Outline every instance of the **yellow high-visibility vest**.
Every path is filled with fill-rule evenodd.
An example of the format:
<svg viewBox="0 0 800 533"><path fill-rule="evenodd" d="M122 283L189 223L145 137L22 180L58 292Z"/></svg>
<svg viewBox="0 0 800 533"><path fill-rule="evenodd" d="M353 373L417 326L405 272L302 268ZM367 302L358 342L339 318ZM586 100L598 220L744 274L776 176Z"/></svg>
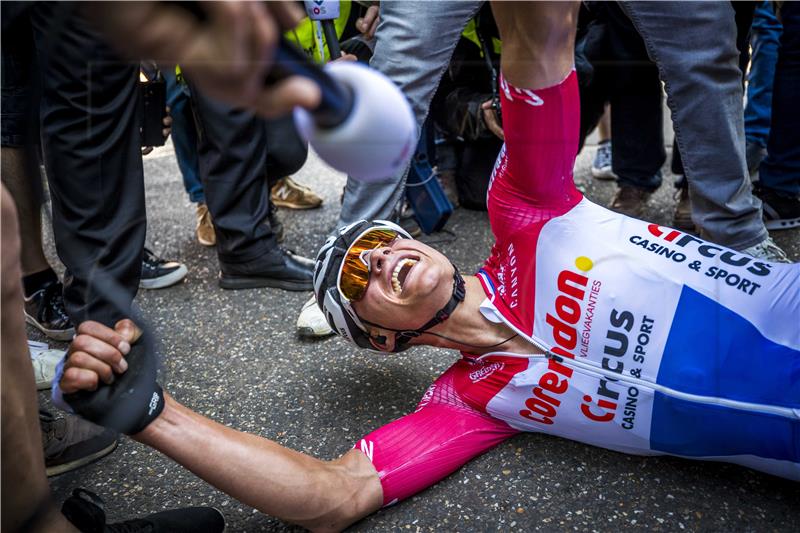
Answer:
<svg viewBox="0 0 800 533"><path fill-rule="evenodd" d="M285 33L286 38L301 47L308 56L318 62L322 62L322 57L315 34L316 29L312 20L305 16L301 21L296 28ZM338 18L334 21L337 37L341 37L350 15L351 7L351 0L342 0L340 3L340 13ZM324 49L324 56L327 62L330 60L330 52L326 43Z"/></svg>
<svg viewBox="0 0 800 533"><path fill-rule="evenodd" d="M471 19L466 26L462 34L462 36L477 45L480 51L481 57L483 57L483 51L478 38L475 20ZM494 54L500 55L501 51L502 43L500 39L496 37L492 37L492 46Z"/></svg>

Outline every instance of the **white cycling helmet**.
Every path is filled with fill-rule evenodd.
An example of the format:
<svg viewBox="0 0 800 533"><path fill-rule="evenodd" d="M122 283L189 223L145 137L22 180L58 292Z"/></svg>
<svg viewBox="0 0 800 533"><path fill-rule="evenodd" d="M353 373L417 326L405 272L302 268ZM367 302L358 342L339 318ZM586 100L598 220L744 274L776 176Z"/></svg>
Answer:
<svg viewBox="0 0 800 533"><path fill-rule="evenodd" d="M335 332L362 348L375 350L367 332L367 328L352 308L350 300L344 296L339 288L339 281L345 257L352 244L368 231L372 229L385 228L396 231L400 237L411 239L411 235L399 226L389 221L378 220L372 221L360 220L339 229L336 234L329 237L321 248L317 255L313 279L314 289L316 300L328 323Z"/></svg>

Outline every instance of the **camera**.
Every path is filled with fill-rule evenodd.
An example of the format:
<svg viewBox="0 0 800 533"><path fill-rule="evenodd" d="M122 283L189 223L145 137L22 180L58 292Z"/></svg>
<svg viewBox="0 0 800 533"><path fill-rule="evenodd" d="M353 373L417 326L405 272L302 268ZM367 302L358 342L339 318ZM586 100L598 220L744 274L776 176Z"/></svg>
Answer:
<svg viewBox="0 0 800 533"><path fill-rule="evenodd" d="M138 86L138 107L139 125L142 147L164 146L166 139L163 134L163 120L166 115L166 82L158 69L153 70L142 67Z"/></svg>

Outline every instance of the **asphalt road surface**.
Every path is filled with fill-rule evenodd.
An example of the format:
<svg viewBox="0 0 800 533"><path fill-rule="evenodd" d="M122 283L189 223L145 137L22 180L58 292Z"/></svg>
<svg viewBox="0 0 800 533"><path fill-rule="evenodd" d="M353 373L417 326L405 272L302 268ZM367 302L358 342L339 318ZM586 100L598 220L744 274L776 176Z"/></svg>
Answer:
<svg viewBox="0 0 800 533"><path fill-rule="evenodd" d="M165 290L139 292L138 301L162 342L164 355L162 385L181 402L219 422L322 458L334 458L350 449L362 435L411 411L428 385L455 360L457 354L433 348L418 348L401 355L384 356L358 351L337 338L306 342L295 337L296 315L309 294L268 289L225 291L217 286L218 263L214 250L199 246L194 237L194 208L187 198L169 145L145 158L149 246L159 255L184 262L190 270L185 282ZM659 531L800 531L800 485L735 466L678 459L629 456L545 435L525 434L512 439L475 460L435 486L402 503L385 509L353 526L354 531L536 531L574 530L579 531L646 530ZM125 437L115 452L97 463L50 480L57 499L62 502L76 486L88 488L105 499L110 520L119 520L174 507L193 505L214 505L225 513L229 531L286 531L296 529L242 504L210 486L170 460ZM286 246L312 258L336 219L344 177L313 158L295 178L325 196L322 209L300 212L280 211L287 230ZM448 232L424 238L444 251L465 273L478 269L491 246L486 213L458 209L448 223ZM589 169L593 147L579 156L575 179L590 199L607 204L616 185L591 179ZM665 183L650 202L646 218L668 225L674 205L671 174L665 167ZM784 231L773 235L795 261L800 260L800 231ZM207 460L224 464L225 449L218 449ZM55 258L51 241L47 253ZM42 339L31 330L31 338Z"/></svg>

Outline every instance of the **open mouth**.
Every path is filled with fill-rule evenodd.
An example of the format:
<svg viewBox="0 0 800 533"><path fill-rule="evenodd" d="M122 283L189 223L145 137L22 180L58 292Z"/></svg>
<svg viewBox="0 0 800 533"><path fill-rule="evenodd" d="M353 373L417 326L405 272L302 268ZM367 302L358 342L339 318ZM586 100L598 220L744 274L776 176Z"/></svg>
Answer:
<svg viewBox="0 0 800 533"><path fill-rule="evenodd" d="M396 265L392 274L392 287L396 295L400 295L403 289L403 285L412 267L417 264L418 260L410 258L406 258L399 261L397 265Z"/></svg>

